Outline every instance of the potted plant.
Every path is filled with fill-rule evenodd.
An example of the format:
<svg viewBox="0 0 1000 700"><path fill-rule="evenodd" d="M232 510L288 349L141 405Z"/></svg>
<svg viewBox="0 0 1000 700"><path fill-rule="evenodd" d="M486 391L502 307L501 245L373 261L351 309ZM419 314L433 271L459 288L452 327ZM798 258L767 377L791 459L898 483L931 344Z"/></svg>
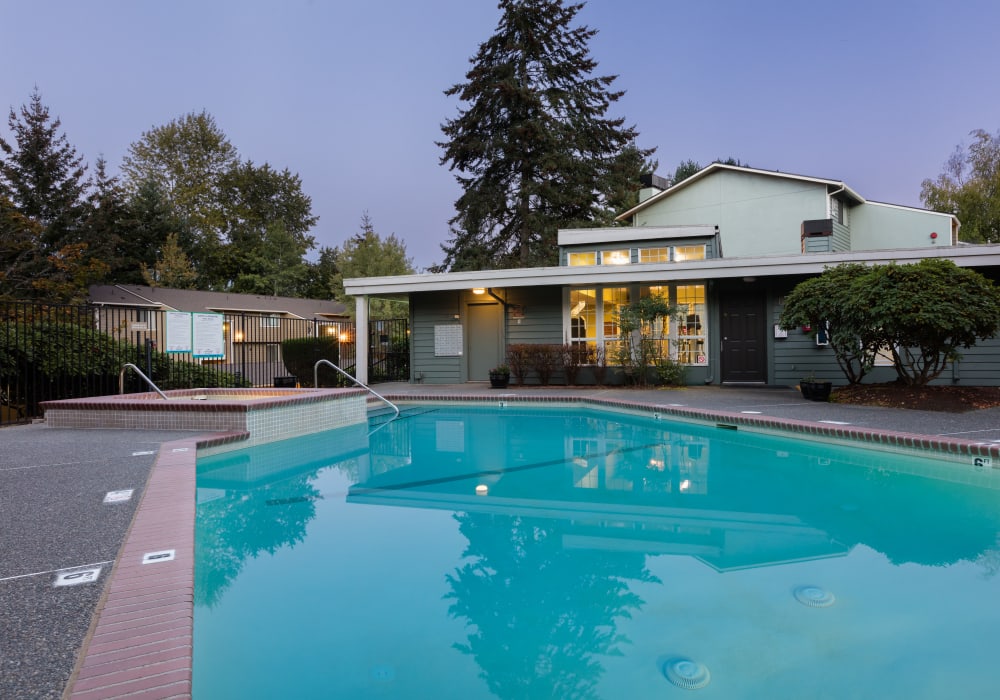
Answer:
<svg viewBox="0 0 1000 700"><path fill-rule="evenodd" d="M492 388L507 388L510 380L510 369L508 365L503 364L494 368L489 371L490 382Z"/></svg>
<svg viewBox="0 0 1000 700"><path fill-rule="evenodd" d="M824 380L817 380L812 373L800 380L799 387L803 397L808 400L817 401L828 401L832 390L832 382Z"/></svg>

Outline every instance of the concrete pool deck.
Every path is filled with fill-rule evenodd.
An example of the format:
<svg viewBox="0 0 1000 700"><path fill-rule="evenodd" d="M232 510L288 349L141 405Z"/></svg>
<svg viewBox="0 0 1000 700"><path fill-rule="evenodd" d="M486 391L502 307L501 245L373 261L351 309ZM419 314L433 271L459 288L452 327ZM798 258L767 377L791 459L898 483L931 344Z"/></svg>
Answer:
<svg viewBox="0 0 1000 700"><path fill-rule="evenodd" d="M162 533L193 513L193 469L198 432L183 431L56 428L37 424L0 429L0 597L5 602L0 608L0 698L61 698L75 670L73 697L190 697L190 654L191 592L192 552L184 542L177 545L174 560L142 566L139 556L162 551ZM808 402L791 388L696 387L652 390L534 387L494 390L480 384L438 386L395 383L377 385L376 391L391 398L479 396L500 399L505 396L543 399L591 397L638 404L667 405L784 421L807 421L826 426L847 426L867 431L888 431L992 445L1000 439L1000 408L957 414ZM147 584L154 573L165 596L150 610L147 595L135 592L135 586ZM130 500L104 504L106 493L134 489ZM84 582L78 585L56 585L62 577ZM101 612L101 625L91 625L96 611ZM85 643L90 661L79 661ZM178 486L171 480L178 476L190 480ZM109 573L117 560L114 586ZM144 505L133 521L141 497Z"/></svg>

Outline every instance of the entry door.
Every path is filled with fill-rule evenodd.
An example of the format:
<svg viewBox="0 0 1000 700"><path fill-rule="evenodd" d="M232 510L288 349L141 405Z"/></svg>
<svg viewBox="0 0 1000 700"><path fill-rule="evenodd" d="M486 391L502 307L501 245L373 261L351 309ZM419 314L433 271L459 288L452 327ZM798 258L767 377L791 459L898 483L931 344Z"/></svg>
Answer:
<svg viewBox="0 0 1000 700"><path fill-rule="evenodd" d="M720 300L722 345L721 350L721 382L731 382L761 383L766 382L766 338L765 299L763 295L723 295Z"/></svg>
<svg viewBox="0 0 1000 700"><path fill-rule="evenodd" d="M489 377L489 370L501 363L502 341L502 306L498 303L474 303L467 306L468 332L468 357L467 364L469 381L486 381Z"/></svg>

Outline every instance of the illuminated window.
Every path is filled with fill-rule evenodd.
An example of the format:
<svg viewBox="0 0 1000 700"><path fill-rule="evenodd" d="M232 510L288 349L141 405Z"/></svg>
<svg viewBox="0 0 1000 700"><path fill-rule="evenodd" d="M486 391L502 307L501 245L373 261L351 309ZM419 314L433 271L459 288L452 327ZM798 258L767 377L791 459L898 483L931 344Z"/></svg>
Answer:
<svg viewBox="0 0 1000 700"><path fill-rule="evenodd" d="M658 247L656 248L639 248L639 263L645 263L670 262L669 247Z"/></svg>
<svg viewBox="0 0 1000 700"><path fill-rule="evenodd" d="M678 285L676 289L676 304L681 308L681 314L678 325L677 361L682 364L695 365L707 365L706 325L707 321L705 299L705 288L703 284L695 285Z"/></svg>
<svg viewBox="0 0 1000 700"><path fill-rule="evenodd" d="M678 246L674 248L674 261L678 262L698 260L704 260L706 256L705 245L699 245L697 246Z"/></svg>
<svg viewBox="0 0 1000 700"><path fill-rule="evenodd" d="M657 318L653 323L643 322L642 335L648 338L656 349L655 357L666 358L671 357L671 352L669 336L670 332L670 318ZM645 298L655 296L660 297L669 304L670 298L670 291L669 286L662 286L640 287L640 297Z"/></svg>
<svg viewBox="0 0 1000 700"><path fill-rule="evenodd" d="M581 266L596 265L597 263L596 252L572 252L568 254L568 266Z"/></svg>
<svg viewBox="0 0 1000 700"><path fill-rule="evenodd" d="M601 265L623 265L630 264L631 260L630 252L627 248L622 250L602 251L601 256Z"/></svg>
<svg viewBox="0 0 1000 700"><path fill-rule="evenodd" d="M602 314L604 347L609 359L615 358L621 347L621 342L618 338L619 334L619 309L626 306L630 303L629 287L616 287L614 288L603 288L602 293Z"/></svg>
<svg viewBox="0 0 1000 700"><path fill-rule="evenodd" d="M597 351L602 349L608 364L618 366L623 345L620 339L619 311L637 298L659 296L680 310L676 316L644 325L642 335L645 340L658 345L659 357L670 358L681 364L690 365L708 365L706 286L702 284L667 284L644 286L601 287L569 290L566 325L568 342L586 352L586 359L579 364L589 364L595 361Z"/></svg>
<svg viewBox="0 0 1000 700"><path fill-rule="evenodd" d="M584 353L587 358L591 358L593 350L596 346L597 332L597 304L596 289L575 289L570 291L570 320L569 327L571 344L579 351Z"/></svg>

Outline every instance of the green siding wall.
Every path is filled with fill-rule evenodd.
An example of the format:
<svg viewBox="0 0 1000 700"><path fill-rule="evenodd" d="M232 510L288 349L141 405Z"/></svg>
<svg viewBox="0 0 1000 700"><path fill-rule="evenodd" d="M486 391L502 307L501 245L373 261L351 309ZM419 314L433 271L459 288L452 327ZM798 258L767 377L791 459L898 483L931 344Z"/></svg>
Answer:
<svg viewBox="0 0 1000 700"><path fill-rule="evenodd" d="M416 293L411 295L411 365L412 381L434 384L458 383L464 381L464 357L436 357L435 352L434 327L439 324L458 324L461 320L454 317L461 314L461 296L458 291L446 292Z"/></svg>
<svg viewBox="0 0 1000 700"><path fill-rule="evenodd" d="M873 203L866 203L850 209L851 239L854 250L876 250L898 248L938 247L951 245L951 219L946 215ZM933 231L939 236L934 240L930 236Z"/></svg>
<svg viewBox="0 0 1000 700"><path fill-rule="evenodd" d="M639 212L634 218L634 225L640 226L705 224L720 226L722 254L728 258L775 254L795 254L801 251L801 221L828 218L827 187L822 184L737 172L720 171L679 190L662 201Z"/></svg>
<svg viewBox="0 0 1000 700"><path fill-rule="evenodd" d="M509 305L519 305L523 310L523 318L515 318L514 310L508 310L508 344L530 343L553 344L564 344L562 314L562 291L560 287L548 287L524 288L498 291L498 295L505 299Z"/></svg>

